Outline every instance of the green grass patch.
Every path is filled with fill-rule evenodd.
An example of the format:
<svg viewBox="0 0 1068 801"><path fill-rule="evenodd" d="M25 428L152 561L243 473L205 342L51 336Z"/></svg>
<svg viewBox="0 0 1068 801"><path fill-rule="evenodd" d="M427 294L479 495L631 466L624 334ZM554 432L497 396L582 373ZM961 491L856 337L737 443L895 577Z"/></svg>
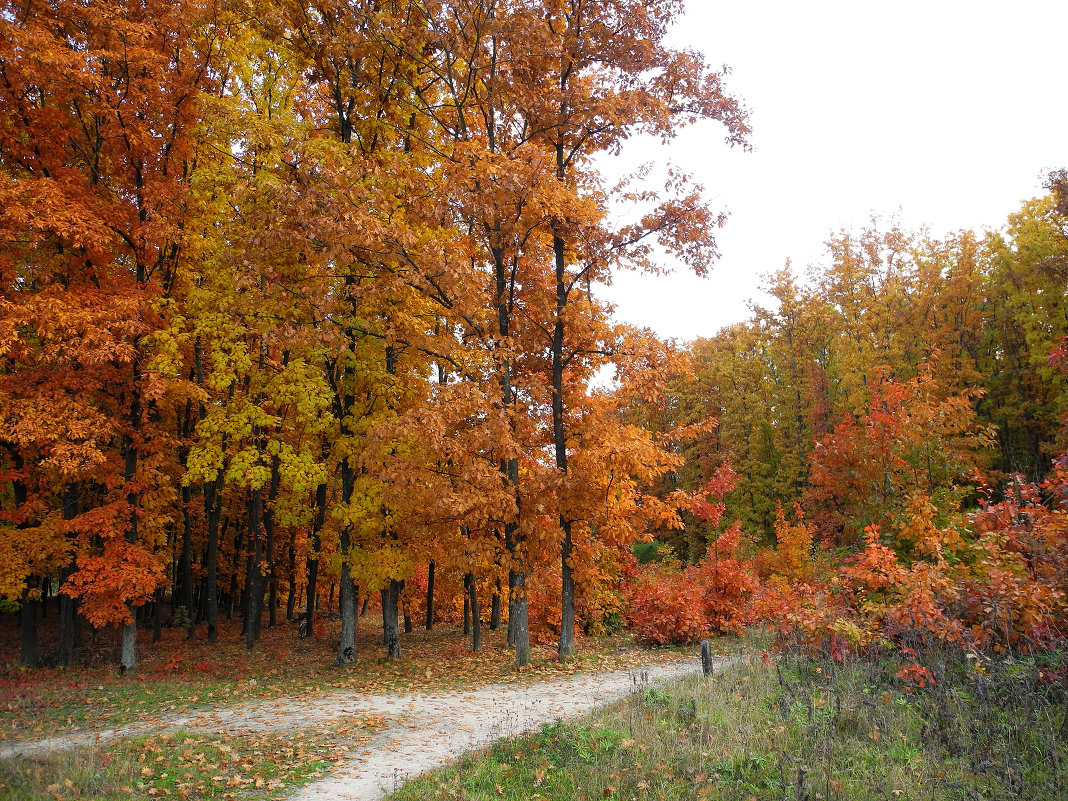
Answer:
<svg viewBox="0 0 1068 801"><path fill-rule="evenodd" d="M548 726L535 735L501 743L450 768L415 779L389 798L393 801L486 801L540 799L579 801L606 799L809 801L923 799L1050 799L1068 797L1068 750L1064 688L1050 680L1042 665L1017 661L977 666L964 660L938 665L936 686L910 690L894 675L901 663L888 660L843 664L786 658L778 663L756 659L719 675L648 687L633 697L573 723Z"/></svg>

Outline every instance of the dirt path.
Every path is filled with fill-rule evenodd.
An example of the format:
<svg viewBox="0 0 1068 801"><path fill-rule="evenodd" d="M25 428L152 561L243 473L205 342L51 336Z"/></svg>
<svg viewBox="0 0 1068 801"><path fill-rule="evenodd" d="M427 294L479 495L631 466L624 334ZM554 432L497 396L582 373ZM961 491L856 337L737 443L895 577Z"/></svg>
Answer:
<svg viewBox="0 0 1068 801"><path fill-rule="evenodd" d="M655 681L682 677L700 671L699 661L597 674L579 675L547 682L525 685L495 685L475 691L396 697L388 710L405 715L400 724L379 733L349 764L335 770L331 776L303 789L293 797L294 801L326 801L333 799L377 801L412 777L444 765L462 755L497 741L537 729L541 724L574 717L636 691Z"/></svg>
<svg viewBox="0 0 1068 801"><path fill-rule="evenodd" d="M332 775L303 789L294 796L294 801L326 801L331 798L376 801L411 777L446 764L461 755L496 741L537 729L541 724L577 716L645 687L650 682L681 677L700 671L698 660L673 664L574 676L532 684L494 685L471 691L380 695L340 692L295 699L280 699L167 718L97 732L66 735L34 742L10 743L0 746L0 758L41 755L101 744L117 738L184 729L226 734L315 726L347 717L384 716L389 727L378 732L349 763L336 769Z"/></svg>

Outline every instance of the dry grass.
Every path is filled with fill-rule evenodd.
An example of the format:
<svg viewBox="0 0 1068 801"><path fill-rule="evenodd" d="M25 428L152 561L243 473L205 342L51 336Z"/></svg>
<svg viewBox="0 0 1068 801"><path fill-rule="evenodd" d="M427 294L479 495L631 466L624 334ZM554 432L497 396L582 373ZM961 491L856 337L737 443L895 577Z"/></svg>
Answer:
<svg viewBox="0 0 1068 801"><path fill-rule="evenodd" d="M396 801L451 801L645 799L680 801L687 799L804 801L927 799L1035 799L1068 798L1068 744L1065 737L1065 689L1042 677L1043 666L1032 661L990 662L977 670L973 661L948 661L937 665L938 683L932 688L907 691L894 676L900 662L872 659L849 664L785 657L778 662L756 660L720 676L646 688L631 699L572 724L549 727L536 736L502 743L451 768L413 781L391 797Z"/></svg>

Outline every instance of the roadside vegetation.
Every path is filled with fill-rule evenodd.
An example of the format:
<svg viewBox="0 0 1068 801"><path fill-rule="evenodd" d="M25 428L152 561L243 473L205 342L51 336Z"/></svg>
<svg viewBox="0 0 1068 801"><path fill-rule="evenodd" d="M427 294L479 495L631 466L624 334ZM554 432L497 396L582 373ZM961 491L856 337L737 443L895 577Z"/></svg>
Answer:
<svg viewBox="0 0 1068 801"><path fill-rule="evenodd" d="M713 677L647 687L629 699L580 720L543 728L537 735L501 743L450 768L413 780L389 798L393 801L452 801L642 799L675 800L823 799L1054 799L1068 795L1068 722L1063 684L1057 678L1065 673L1065 652L1033 658L963 659L946 652L935 664L933 681L903 683L897 674L905 664L899 657L873 651L863 658L844 661L793 654L753 659Z"/></svg>

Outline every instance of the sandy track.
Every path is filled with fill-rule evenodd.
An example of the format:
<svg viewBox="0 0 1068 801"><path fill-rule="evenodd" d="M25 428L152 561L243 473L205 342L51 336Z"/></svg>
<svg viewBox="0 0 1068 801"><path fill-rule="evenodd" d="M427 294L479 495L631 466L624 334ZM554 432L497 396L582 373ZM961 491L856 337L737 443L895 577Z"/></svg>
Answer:
<svg viewBox="0 0 1068 801"><path fill-rule="evenodd" d="M577 716L645 687L650 682L678 678L700 671L698 660L602 673L582 674L544 682L487 686L477 690L430 693L371 695L343 691L314 696L266 701L131 724L114 729L65 735L38 741L8 743L0 746L0 758L36 756L103 744L118 738L185 729L223 734L312 727L348 717L383 716L388 726L363 745L355 757L330 775L293 795L294 801L324 801L335 799L377 801L412 777L448 763L462 755L499 740L537 729L541 724Z"/></svg>
<svg viewBox="0 0 1068 801"><path fill-rule="evenodd" d="M463 754L485 747L501 738L514 736L537 729L544 723L575 717L647 686L650 682L678 678L700 672L700 662L695 661L606 673L582 675L528 685L496 685L474 691L398 697L388 711L405 715L400 723L382 732L347 764L335 770L330 777L308 786L293 796L294 801L328 801L334 799L377 801L412 777L447 764Z"/></svg>

